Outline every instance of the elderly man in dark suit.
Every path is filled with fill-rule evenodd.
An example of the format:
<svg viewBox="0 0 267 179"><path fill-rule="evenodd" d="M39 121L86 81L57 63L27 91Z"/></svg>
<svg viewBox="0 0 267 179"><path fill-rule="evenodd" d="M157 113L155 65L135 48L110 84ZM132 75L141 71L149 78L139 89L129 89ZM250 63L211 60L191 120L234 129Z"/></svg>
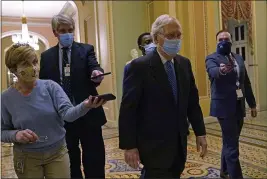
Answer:
<svg viewBox="0 0 267 179"><path fill-rule="evenodd" d="M238 179L243 178L242 172L239 160L239 138L243 125L245 114L245 100L246 100L251 109L251 117L257 117L256 103L245 66L243 58L239 55L231 52L232 41L231 40L231 36L229 32L221 29L216 35L217 43L217 51L214 53L206 57L206 67L211 83L211 111L210 109L211 116L217 117L222 130L223 142L223 147L221 155L221 177L224 178Z"/></svg>
<svg viewBox="0 0 267 179"><path fill-rule="evenodd" d="M90 95L97 95L96 87L101 83L103 77L99 77L93 80L90 78L103 73L103 70L98 63L95 56L94 48L92 45L86 44L78 43L73 40L73 33L75 28L75 24L72 18L61 14L60 14L53 17L52 22L53 33L58 39L59 43L41 54L40 69L40 79L50 79L60 84L73 104L78 104L88 97ZM83 178L81 170L81 154L79 146L79 142L81 143L82 151L82 159L84 170L85 178L105 178L105 150L101 126L106 123L106 119L103 108L99 107L91 110L83 117L72 123L65 122L66 136L66 140L70 158L71 178Z"/></svg>
<svg viewBox="0 0 267 179"><path fill-rule="evenodd" d="M160 15L153 24L151 32L153 40L157 47L153 52L132 61L127 74L125 77L124 86L119 118L119 147L125 151L125 160L132 168L138 168L140 162L144 165L143 178L179 178L185 166L187 151L187 133L188 127L187 118L188 118L196 135L197 147L198 149L202 148L201 157L205 156L207 150L206 135L202 112L199 103L198 91L195 82L190 62L187 58L176 54L180 51L181 35L181 25L177 19L168 15Z"/></svg>

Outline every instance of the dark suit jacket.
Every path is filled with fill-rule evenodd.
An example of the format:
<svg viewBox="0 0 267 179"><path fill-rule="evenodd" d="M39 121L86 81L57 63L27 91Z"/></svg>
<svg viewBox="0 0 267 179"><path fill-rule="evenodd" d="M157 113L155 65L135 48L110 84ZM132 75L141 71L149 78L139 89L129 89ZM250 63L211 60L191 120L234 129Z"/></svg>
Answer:
<svg viewBox="0 0 267 179"><path fill-rule="evenodd" d="M120 109L119 122L119 147L122 149L129 149L138 148L142 162L146 167L161 168L170 167L177 153L178 142L179 140L182 152L181 160L186 160L187 132L188 128L187 117L191 123L196 135L201 136L206 134L204 125L202 112L199 103L199 97L191 67L190 61L184 57L177 55L174 60L174 64L176 72L178 88L179 89L178 96L178 106L175 102L170 84L161 59L157 51L155 51L132 61L126 74L123 89L123 95Z"/></svg>
<svg viewBox="0 0 267 179"><path fill-rule="evenodd" d="M71 50L71 66L70 64L71 70L71 88L76 104L79 104L91 95L98 95L96 88L97 84L96 84L90 80L91 74L93 70L98 70L103 72L103 70L98 63L95 56L94 48L92 45L73 42ZM57 45L47 50L41 54L40 69L40 76L39 74L40 79L50 79L60 84L59 58L59 46ZM101 107L95 109L91 109L84 117L88 122L88 123L92 125L101 126L106 123L106 119L103 108Z"/></svg>
<svg viewBox="0 0 267 179"><path fill-rule="evenodd" d="M126 76L130 67L131 61L130 63L126 64L124 68L123 81L124 84L125 78Z"/></svg>
<svg viewBox="0 0 267 179"><path fill-rule="evenodd" d="M217 53L210 54L206 58L206 67L209 78L211 82L211 102L210 115L215 117L224 118L235 115L236 111L237 99L236 88L237 90L236 82L237 78L237 74L234 70L229 73L225 75L221 75L219 71L219 67L221 63L228 64L227 58ZM250 82L245 66L244 61L240 55L232 53L239 67L240 71L240 79L239 77L240 88L243 92L244 98L241 99L241 105L242 111L245 117L245 98L251 108L256 107L255 97L254 97Z"/></svg>

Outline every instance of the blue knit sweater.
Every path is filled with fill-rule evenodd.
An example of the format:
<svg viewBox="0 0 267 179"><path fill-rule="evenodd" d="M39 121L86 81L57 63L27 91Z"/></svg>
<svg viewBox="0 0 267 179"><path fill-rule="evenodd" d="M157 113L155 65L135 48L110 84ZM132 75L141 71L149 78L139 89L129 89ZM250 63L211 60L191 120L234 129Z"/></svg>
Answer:
<svg viewBox="0 0 267 179"><path fill-rule="evenodd" d="M41 152L56 149L65 143L65 136L64 121L71 122L86 114L89 110L81 103L74 107L61 87L56 83L50 80L37 80L37 84L28 96L24 96L13 87L10 87L2 93L1 98L1 142L14 143L14 147L23 151L30 151ZM41 140L30 144L21 144L16 142L15 134L20 130L24 130L29 129L35 132L39 136Z"/></svg>

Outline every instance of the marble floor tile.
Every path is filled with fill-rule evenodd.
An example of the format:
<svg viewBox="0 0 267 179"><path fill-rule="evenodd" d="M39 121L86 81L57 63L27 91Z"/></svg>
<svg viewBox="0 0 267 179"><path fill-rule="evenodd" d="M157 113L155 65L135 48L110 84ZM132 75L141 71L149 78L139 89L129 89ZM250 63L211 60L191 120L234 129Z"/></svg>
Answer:
<svg viewBox="0 0 267 179"><path fill-rule="evenodd" d="M267 178L267 112L261 112L257 118L252 120L248 116L243 128L240 139L240 159L244 176L248 178ZM207 130L208 154L204 159L200 158L196 150L195 142L195 138L192 131L188 139L188 153L186 166L182 176L184 178L194 177L199 178L219 178L220 158L222 143L221 132L220 127L216 120L206 125ZM128 166L124 161L124 154L118 147L118 132L117 128L113 128L103 127L103 135L105 140L106 156L106 178L138 178L140 175L140 170L135 170ZM12 146L2 144L1 157L2 161L1 168L1 174L2 178L17 178L13 168L13 158Z"/></svg>

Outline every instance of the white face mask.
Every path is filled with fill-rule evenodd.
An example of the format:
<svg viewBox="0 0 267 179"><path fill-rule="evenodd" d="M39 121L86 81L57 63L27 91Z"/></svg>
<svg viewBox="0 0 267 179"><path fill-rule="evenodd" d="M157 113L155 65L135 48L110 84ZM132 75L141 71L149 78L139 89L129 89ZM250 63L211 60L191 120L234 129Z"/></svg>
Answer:
<svg viewBox="0 0 267 179"><path fill-rule="evenodd" d="M36 66L22 67L17 69L17 74L18 78L22 79L24 81L28 82L32 82L36 80L38 78L39 74L39 67L37 64Z"/></svg>

